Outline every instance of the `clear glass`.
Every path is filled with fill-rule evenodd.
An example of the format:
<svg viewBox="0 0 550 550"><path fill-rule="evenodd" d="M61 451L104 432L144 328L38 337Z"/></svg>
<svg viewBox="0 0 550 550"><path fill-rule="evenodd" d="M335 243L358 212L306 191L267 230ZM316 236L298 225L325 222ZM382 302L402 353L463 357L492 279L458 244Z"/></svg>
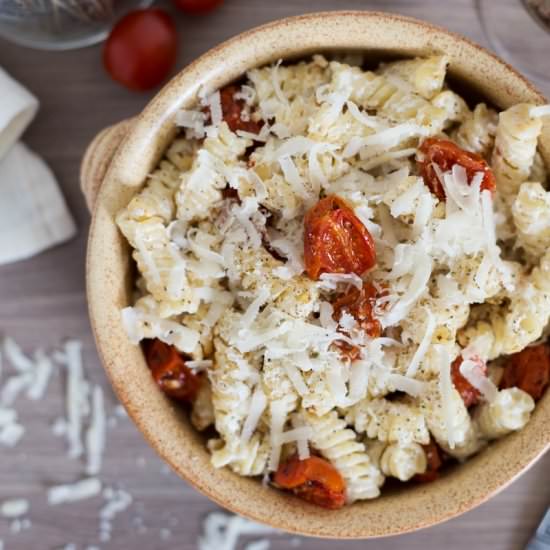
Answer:
<svg viewBox="0 0 550 550"><path fill-rule="evenodd" d="M0 36L15 43L33 48L51 50L64 50L84 47L100 42L105 39L113 23L124 14L134 9L148 7L154 0L0 0Z"/></svg>
<svg viewBox="0 0 550 550"><path fill-rule="evenodd" d="M550 83L550 18L544 19L544 13L550 16L550 0L476 0L477 7L483 27L490 43L497 54L531 79L544 84Z"/></svg>

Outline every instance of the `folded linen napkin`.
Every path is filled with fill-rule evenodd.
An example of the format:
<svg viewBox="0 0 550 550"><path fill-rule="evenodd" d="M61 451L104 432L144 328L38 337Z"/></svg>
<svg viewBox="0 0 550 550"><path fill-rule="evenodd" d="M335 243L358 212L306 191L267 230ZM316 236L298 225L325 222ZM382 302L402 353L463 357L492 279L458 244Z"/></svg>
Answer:
<svg viewBox="0 0 550 550"><path fill-rule="evenodd" d="M76 227L63 198L53 174L44 162L24 145L17 141L34 117L38 108L38 100L0 68L0 265L30 257L46 249L69 239L76 233Z"/></svg>

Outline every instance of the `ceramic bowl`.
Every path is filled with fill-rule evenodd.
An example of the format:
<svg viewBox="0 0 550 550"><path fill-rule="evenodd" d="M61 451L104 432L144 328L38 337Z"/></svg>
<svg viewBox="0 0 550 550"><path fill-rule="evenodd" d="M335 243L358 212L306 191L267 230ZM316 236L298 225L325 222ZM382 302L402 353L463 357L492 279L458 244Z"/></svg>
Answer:
<svg viewBox="0 0 550 550"><path fill-rule="evenodd" d="M158 390L150 375L140 348L129 342L120 322L120 310L131 302L133 271L128 248L114 221L115 213L126 204L151 171L174 135L174 115L179 108L192 106L201 85L216 88L238 78L248 69L278 60L304 57L316 52L361 51L373 59L418 56L444 52L450 57L450 74L460 85L502 109L519 102L544 103L544 98L527 80L489 52L460 36L423 22L395 15L366 12L328 12L281 20L246 32L216 47L185 68L151 101L139 116L102 132L88 149L82 165L82 184L93 212L87 254L87 287L90 317L99 353L105 369L119 398L146 439L166 462L186 481L225 508L280 529L305 535L338 538L366 538L398 534L433 525L463 513L482 503L509 484L539 458L550 445L550 392L540 401L529 424L521 431L496 442L464 464L449 470L436 483L390 489L376 500L357 503L337 511L326 511L284 493L263 487L258 480L239 477L228 470L212 468L202 437L193 428L184 414ZM546 127L543 144L550 162L550 130Z"/></svg>

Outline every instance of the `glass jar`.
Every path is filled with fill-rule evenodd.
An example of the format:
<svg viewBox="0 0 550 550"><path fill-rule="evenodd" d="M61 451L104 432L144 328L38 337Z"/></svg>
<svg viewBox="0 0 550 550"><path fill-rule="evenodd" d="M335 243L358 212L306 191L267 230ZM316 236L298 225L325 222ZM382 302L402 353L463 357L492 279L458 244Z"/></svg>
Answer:
<svg viewBox="0 0 550 550"><path fill-rule="evenodd" d="M131 10L148 7L154 0L0 0L0 36L15 43L34 48L53 50L67 50L95 44L105 39L113 23L123 15Z"/></svg>

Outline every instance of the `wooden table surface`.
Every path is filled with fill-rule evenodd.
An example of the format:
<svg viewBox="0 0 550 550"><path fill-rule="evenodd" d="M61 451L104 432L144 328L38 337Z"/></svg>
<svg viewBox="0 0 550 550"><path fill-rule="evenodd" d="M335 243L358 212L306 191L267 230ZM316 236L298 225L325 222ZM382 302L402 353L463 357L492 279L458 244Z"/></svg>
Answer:
<svg viewBox="0 0 550 550"><path fill-rule="evenodd" d="M41 101L41 111L25 137L25 141L45 158L56 174L79 228L78 236L69 243L27 261L0 268L0 333L11 335L29 352L39 346L54 347L69 337L83 341L87 377L105 387L110 415L117 404L97 358L87 317L84 276L84 257L89 218L77 183L80 160L88 141L103 127L140 111L152 94L129 93L108 80L101 67L99 46L67 53L52 53L29 50L0 41L0 65L34 92ZM55 376L44 401L36 403L21 399L16 407L28 430L24 438L13 450L0 449L0 499L21 496L31 500L31 528L14 535L7 520L0 518L0 539L4 540L6 550L37 550L57 548L68 543L76 543L79 549L93 544L105 549L195 549L204 515L217 507L167 470L127 418L110 429L102 478L106 485L125 487L134 497L133 505L114 520L112 540L104 544L97 541L98 510L103 501L99 497L71 505L47 507L44 490L48 485L73 481L82 474L82 464L65 457L64 442L51 435L51 423L63 413L62 378ZM295 539L286 535L274 536L271 549L283 549L299 543L302 550L355 549L522 549L550 502L550 455L545 456L532 469L495 498L475 510L442 525L405 536L362 542L344 542ZM178 16L181 39L179 68L219 42L239 32L269 20L310 11L341 8L385 10L423 18L460 32L480 43L486 44L472 0L439 1L379 0L226 0L225 6L210 17L191 19Z"/></svg>

